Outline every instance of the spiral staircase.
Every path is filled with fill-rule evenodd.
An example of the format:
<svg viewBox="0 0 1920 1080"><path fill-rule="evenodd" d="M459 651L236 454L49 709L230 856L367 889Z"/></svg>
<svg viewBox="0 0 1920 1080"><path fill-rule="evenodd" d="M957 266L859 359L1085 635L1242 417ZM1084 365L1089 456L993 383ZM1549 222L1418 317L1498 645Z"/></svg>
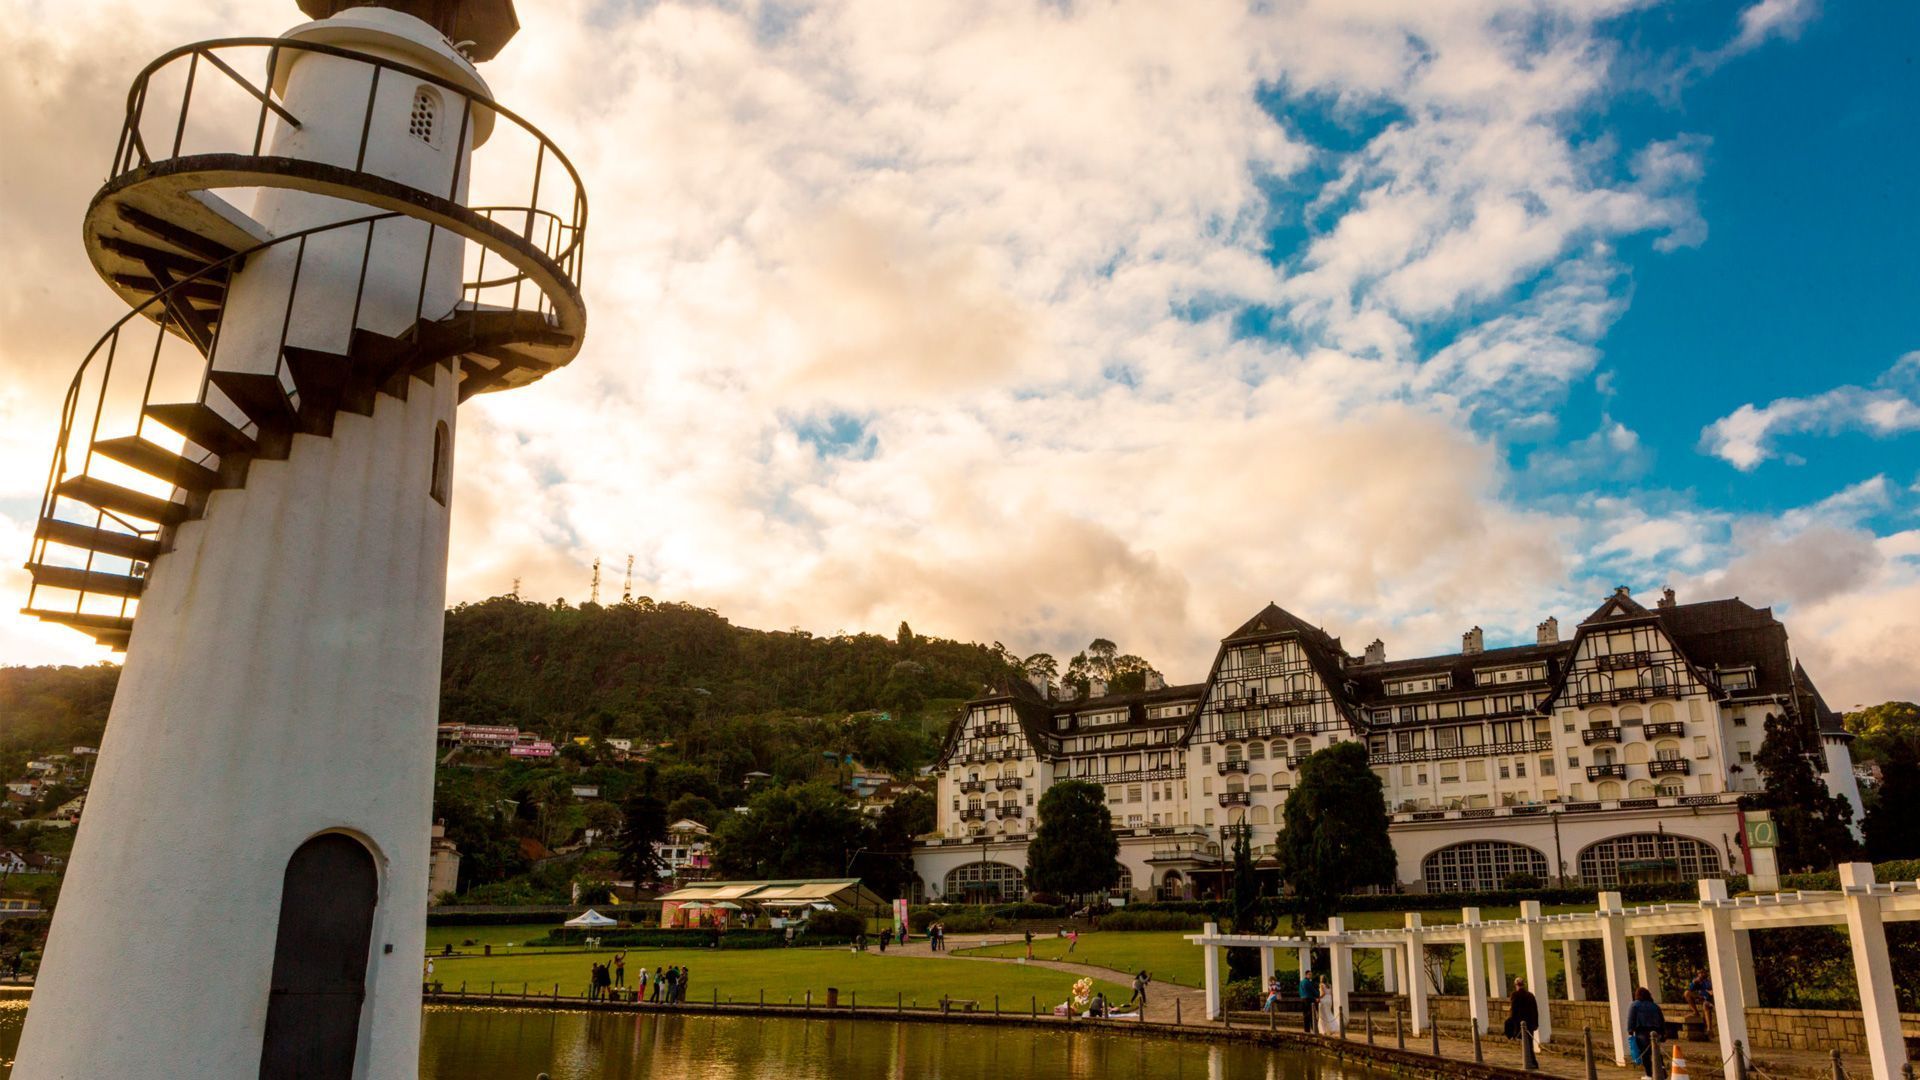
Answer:
<svg viewBox="0 0 1920 1080"><path fill-rule="evenodd" d="M330 437L341 413L371 417L382 396L405 400L412 384L455 378L460 398L530 382L568 362L580 348L586 316L578 285L585 237L586 197L574 168L550 141L511 111L431 72L322 44L260 38L206 42L172 51L150 65L134 82L110 179L89 207L83 232L94 269L132 308L89 351L69 387L28 562L32 584L25 613L82 631L117 651L127 648L150 567L168 551L175 530L204 514L216 493L245 488L251 462L283 460L298 452L297 435ZM351 166L262 154L270 124L300 126L271 93L239 74L247 67L271 72L294 49L364 64L373 88L385 77L440 85L465 100L460 134L479 115L532 150L531 194L506 205L468 208L452 197L470 177L456 176L452 191L430 193L396 183L361 158ZM344 350L322 350L289 343L283 330L271 372L219 365L222 323L234 277L258 257L282 258L293 267L284 302L290 324L311 249L363 234L361 283L380 229L422 228L433 242L463 241L461 300L446 311L417 310L411 324L381 332L362 326L358 297ZM276 236L225 200L223 190L285 188L356 202L369 213ZM196 76L204 102L213 83L258 102L258 123L230 133L230 106L212 127L211 146L193 145ZM158 89L185 67L184 90L175 103Z"/></svg>

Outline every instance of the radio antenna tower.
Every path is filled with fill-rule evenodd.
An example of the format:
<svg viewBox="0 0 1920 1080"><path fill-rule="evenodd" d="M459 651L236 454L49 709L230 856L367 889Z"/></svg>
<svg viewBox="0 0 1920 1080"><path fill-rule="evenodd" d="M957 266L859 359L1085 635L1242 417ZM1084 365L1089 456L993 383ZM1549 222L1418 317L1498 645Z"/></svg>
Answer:
<svg viewBox="0 0 1920 1080"><path fill-rule="evenodd" d="M622 604L630 604L632 600L632 586L634 557L630 554L627 558L625 579L623 587Z"/></svg>
<svg viewBox="0 0 1920 1080"><path fill-rule="evenodd" d="M590 595L590 602L597 605L601 581L601 560L597 558L593 561Z"/></svg>

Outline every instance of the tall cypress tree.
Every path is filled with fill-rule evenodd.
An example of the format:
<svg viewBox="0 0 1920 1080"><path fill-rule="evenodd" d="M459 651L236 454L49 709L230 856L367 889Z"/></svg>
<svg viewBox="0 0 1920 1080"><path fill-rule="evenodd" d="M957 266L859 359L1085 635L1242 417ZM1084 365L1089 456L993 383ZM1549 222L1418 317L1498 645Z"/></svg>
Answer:
<svg viewBox="0 0 1920 1080"><path fill-rule="evenodd" d="M1782 871L1823 870L1851 858L1859 848L1851 831L1852 807L1844 798L1831 795L1815 769L1814 762L1822 753L1814 726L1785 715L1773 715L1766 720L1764 740L1755 761L1764 784L1764 791L1747 799L1747 805L1768 810L1779 830L1778 855Z"/></svg>
<svg viewBox="0 0 1920 1080"><path fill-rule="evenodd" d="M1366 748L1358 742L1343 742L1310 755L1301 766L1297 782L1284 807L1285 829L1281 836L1282 873L1298 898L1296 921L1319 926L1336 913L1340 895L1368 885L1393 886L1396 878L1396 856L1388 835L1388 823L1382 780L1369 768Z"/></svg>
<svg viewBox="0 0 1920 1080"><path fill-rule="evenodd" d="M1080 899L1111 889L1119 880L1118 838L1114 835L1102 785L1083 781L1057 782L1042 795L1038 807L1038 824L1028 848L1028 884L1033 890Z"/></svg>

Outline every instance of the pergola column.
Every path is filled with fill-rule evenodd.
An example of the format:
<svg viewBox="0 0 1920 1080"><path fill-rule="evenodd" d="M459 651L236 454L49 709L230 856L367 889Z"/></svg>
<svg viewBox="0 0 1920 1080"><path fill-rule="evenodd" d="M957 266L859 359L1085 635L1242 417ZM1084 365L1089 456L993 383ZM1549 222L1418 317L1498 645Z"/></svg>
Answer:
<svg viewBox="0 0 1920 1080"><path fill-rule="evenodd" d="M1507 979L1503 943L1490 943L1485 946L1487 958L1488 991L1490 1000L1498 1001L1507 997L1512 989Z"/></svg>
<svg viewBox="0 0 1920 1080"><path fill-rule="evenodd" d="M1344 1031L1344 1024L1349 1006L1353 980L1352 947L1344 942L1344 920L1338 916L1328 919L1328 932L1339 937L1329 938L1331 973L1331 985L1336 1022Z"/></svg>
<svg viewBox="0 0 1920 1080"><path fill-rule="evenodd" d="M1217 1020L1221 1018L1222 991L1221 984L1221 949L1207 940L1216 936L1219 931L1218 924L1210 922L1203 926L1203 984L1205 999L1205 1011L1207 1020Z"/></svg>
<svg viewBox="0 0 1920 1080"><path fill-rule="evenodd" d="M1550 1041L1552 1036L1551 1011L1547 990L1547 956L1541 903L1533 899L1521 903L1520 917L1523 923L1523 970L1529 992L1533 993L1538 1007L1538 1036L1543 1044Z"/></svg>
<svg viewBox="0 0 1920 1080"><path fill-rule="evenodd" d="M1744 1000L1757 1005L1760 999L1754 963L1750 931L1736 929L1734 936L1736 945L1735 954L1737 965L1737 972ZM1719 986L1716 975L1716 988Z"/></svg>
<svg viewBox="0 0 1920 1080"><path fill-rule="evenodd" d="M1399 992L1399 963L1404 951L1397 947L1390 947L1379 950L1382 967L1382 981L1383 991L1388 994L1395 994Z"/></svg>
<svg viewBox="0 0 1920 1080"><path fill-rule="evenodd" d="M1313 950L1311 945L1304 945L1297 948L1297 978L1303 981L1312 969L1312 956Z"/></svg>
<svg viewBox="0 0 1920 1080"><path fill-rule="evenodd" d="M1586 1000L1580 965L1580 939L1569 938L1562 941L1563 951L1563 961L1567 991L1566 1000L1577 1002Z"/></svg>
<svg viewBox="0 0 1920 1080"><path fill-rule="evenodd" d="M1617 892L1602 892L1599 897L1607 993L1615 1065L1625 1066L1628 1062L1627 1032L1625 1015L1632 999L1628 966L1629 962L1621 894Z"/></svg>
<svg viewBox="0 0 1920 1080"><path fill-rule="evenodd" d="M1260 966L1260 991L1264 998L1275 977L1275 948L1270 946L1261 946L1258 950Z"/></svg>
<svg viewBox="0 0 1920 1080"><path fill-rule="evenodd" d="M1468 991L1471 1023L1483 1034L1489 1030L1487 954L1481 927L1480 908L1469 907L1462 910L1462 921L1465 926L1464 952L1467 968L1466 980Z"/></svg>
<svg viewBox="0 0 1920 1080"><path fill-rule="evenodd" d="M1428 1025L1428 983L1426 971L1424 939L1421 914L1416 912L1404 915L1407 934L1405 949L1408 969L1407 992L1409 1003L1409 1017L1413 1034L1423 1034Z"/></svg>
<svg viewBox="0 0 1920 1080"><path fill-rule="evenodd" d="M1732 925L1733 909L1727 904L1728 894L1724 880L1710 879L1699 882L1708 968L1714 987L1714 1004L1721 1055L1727 1063L1725 1076L1732 1080L1735 1076L1735 1042L1751 1047L1746 1025L1746 1012L1751 1002L1739 973L1740 954L1743 950L1739 932Z"/></svg>
<svg viewBox="0 0 1920 1080"><path fill-rule="evenodd" d="M1636 973L1638 985L1647 988L1653 995L1656 1003L1662 999L1660 973L1653 946L1653 939L1649 936L1634 936L1632 940Z"/></svg>
<svg viewBox="0 0 1920 1080"><path fill-rule="evenodd" d="M1838 868L1845 901L1847 927L1866 1032L1866 1041L1874 1080L1895 1080L1908 1060L1883 921L1880 897L1874 894L1875 874L1871 863L1844 863Z"/></svg>

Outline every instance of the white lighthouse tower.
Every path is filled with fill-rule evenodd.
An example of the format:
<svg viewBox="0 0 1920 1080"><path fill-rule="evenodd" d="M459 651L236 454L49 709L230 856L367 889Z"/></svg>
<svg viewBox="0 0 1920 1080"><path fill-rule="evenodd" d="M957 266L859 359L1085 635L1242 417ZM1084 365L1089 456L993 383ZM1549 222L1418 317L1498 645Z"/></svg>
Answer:
<svg viewBox="0 0 1920 1080"><path fill-rule="evenodd" d="M105 281L133 307L84 360L67 398L31 560L29 611L126 650L124 668L13 1075L19 1080L157 1077L391 1078L417 1073L432 786L456 405L470 395L529 383L574 357L586 325L578 287L587 199L565 155L492 97L474 64L494 56L517 28L511 0L299 0L310 21L278 37L206 42L171 51L136 76L110 172L83 223L88 254Z"/></svg>

